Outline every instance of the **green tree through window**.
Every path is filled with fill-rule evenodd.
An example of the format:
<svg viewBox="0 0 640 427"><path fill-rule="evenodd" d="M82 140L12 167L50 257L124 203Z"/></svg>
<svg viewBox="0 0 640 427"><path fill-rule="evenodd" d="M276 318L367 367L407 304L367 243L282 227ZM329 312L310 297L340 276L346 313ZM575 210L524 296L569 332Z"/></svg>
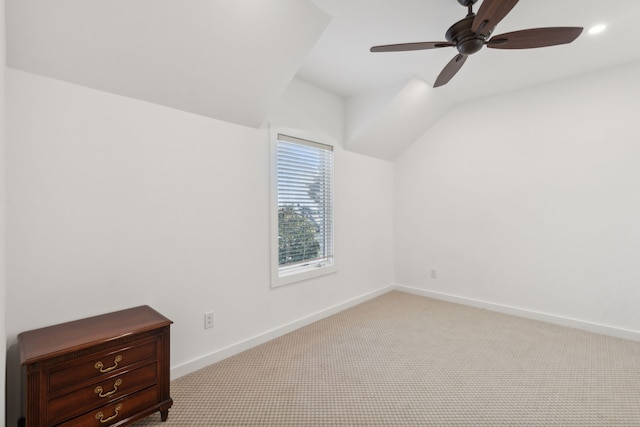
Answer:
<svg viewBox="0 0 640 427"><path fill-rule="evenodd" d="M278 213L278 234L279 264L284 265L298 263L303 261L317 258L320 249L320 245L316 238L317 228L312 219L304 215L301 208L291 205L287 205L279 208Z"/></svg>

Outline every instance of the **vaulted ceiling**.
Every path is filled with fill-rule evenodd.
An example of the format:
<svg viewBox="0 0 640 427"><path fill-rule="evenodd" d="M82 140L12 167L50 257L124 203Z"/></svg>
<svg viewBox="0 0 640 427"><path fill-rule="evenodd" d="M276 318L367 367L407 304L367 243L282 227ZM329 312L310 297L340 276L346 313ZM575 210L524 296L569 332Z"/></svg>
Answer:
<svg viewBox="0 0 640 427"><path fill-rule="evenodd" d="M345 98L345 147L383 159L393 159L454 105L477 98L640 60L640 50L635 40L635 19L640 13L640 3L635 0L604 1L600 0L521 0L499 25L494 34L529 28L557 26L583 26L586 31L572 44L539 49L519 50L484 49L471 57L448 85L433 90L434 79L456 52L453 48L409 52L369 53L369 47L381 44L443 40L446 29L468 13L456 0L179 0L7 0L7 54L10 67L247 126L260 127L290 82L296 77ZM600 35L589 35L586 30L598 23L608 24Z"/></svg>

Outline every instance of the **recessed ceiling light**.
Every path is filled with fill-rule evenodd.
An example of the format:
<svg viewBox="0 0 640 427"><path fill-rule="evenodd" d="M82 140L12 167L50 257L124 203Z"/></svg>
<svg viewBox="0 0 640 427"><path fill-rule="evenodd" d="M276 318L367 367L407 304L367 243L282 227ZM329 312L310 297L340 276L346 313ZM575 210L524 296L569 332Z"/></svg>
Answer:
<svg viewBox="0 0 640 427"><path fill-rule="evenodd" d="M599 24L590 28L588 31L589 34L593 35L601 33L606 29L606 25L604 24Z"/></svg>

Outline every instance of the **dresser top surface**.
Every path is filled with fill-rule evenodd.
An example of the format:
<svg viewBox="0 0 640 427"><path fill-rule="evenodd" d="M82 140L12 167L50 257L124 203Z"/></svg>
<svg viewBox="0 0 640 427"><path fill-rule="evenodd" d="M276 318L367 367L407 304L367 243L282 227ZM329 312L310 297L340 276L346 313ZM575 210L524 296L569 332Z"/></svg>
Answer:
<svg viewBox="0 0 640 427"><path fill-rule="evenodd" d="M87 318L24 332L18 335L22 365L33 363L71 351L74 351L104 343L126 336L144 332L170 325L173 322L148 306L141 306L128 309Z"/></svg>

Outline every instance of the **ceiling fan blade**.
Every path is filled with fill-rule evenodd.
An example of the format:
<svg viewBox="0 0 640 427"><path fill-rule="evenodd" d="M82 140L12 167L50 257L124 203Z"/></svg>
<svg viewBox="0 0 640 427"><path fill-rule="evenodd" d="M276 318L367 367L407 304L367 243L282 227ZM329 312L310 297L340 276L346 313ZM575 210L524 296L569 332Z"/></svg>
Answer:
<svg viewBox="0 0 640 427"><path fill-rule="evenodd" d="M518 2L518 0L483 0L483 1L473 21L471 29L474 33L480 33L488 36L493 29L513 8Z"/></svg>
<svg viewBox="0 0 640 427"><path fill-rule="evenodd" d="M454 46L456 44L444 41L442 42L426 42L406 43L374 46L370 48L370 52L392 52L405 51L422 50L439 48L446 47Z"/></svg>
<svg viewBox="0 0 640 427"><path fill-rule="evenodd" d="M444 85L450 81L456 74L460 69L465 62L468 56L460 54L458 54L446 65L439 75L434 84L434 88Z"/></svg>
<svg viewBox="0 0 640 427"><path fill-rule="evenodd" d="M493 37L487 42L487 46L491 48L506 49L524 49L544 47L572 43L582 32L584 28L578 27L551 27L549 28L540 28L524 30L501 34Z"/></svg>

